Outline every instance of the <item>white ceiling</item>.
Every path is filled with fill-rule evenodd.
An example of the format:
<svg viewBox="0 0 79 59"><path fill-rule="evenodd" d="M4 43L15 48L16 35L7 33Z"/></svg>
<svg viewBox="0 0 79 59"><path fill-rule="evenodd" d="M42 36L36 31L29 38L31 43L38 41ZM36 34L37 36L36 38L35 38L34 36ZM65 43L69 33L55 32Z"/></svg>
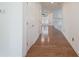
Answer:
<svg viewBox="0 0 79 59"><path fill-rule="evenodd" d="M45 11L50 12L54 9L57 8L61 8L63 6L63 2L53 2L55 3L47 2L41 2L42 10L42 11L46 10Z"/></svg>

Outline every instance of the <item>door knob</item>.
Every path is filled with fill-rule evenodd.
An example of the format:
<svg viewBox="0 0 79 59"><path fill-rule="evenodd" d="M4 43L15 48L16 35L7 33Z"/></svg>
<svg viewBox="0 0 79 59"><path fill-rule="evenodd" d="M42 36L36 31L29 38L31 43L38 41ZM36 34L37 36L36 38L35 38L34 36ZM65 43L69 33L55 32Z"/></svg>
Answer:
<svg viewBox="0 0 79 59"><path fill-rule="evenodd" d="M34 27L34 25L31 26Z"/></svg>

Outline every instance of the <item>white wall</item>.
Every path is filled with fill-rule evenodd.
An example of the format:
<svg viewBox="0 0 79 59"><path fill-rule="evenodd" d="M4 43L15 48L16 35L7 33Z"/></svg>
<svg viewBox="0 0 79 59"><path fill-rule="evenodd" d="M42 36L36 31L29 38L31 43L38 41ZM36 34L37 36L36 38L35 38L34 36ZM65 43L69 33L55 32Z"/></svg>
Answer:
<svg viewBox="0 0 79 59"><path fill-rule="evenodd" d="M15 56L13 57L18 56L16 57L21 56L25 56L25 55L28 50L35 42L39 36L39 35L41 32L41 15L40 11L41 13L41 8L40 3L30 3L26 4L28 3L24 3L16 2L17 3L13 2L15 3L11 2L3 3L1 1L0 6L1 11L0 14L0 56L5 56L3 57L8 56L13 56L11 57ZM29 21L31 22L29 24L27 28L26 22ZM30 26L34 25L34 27L32 28L28 28L30 24ZM28 7L27 9L27 5L29 5ZM28 45L27 47L27 43L28 41ZM31 29L31 33L30 31Z"/></svg>
<svg viewBox="0 0 79 59"><path fill-rule="evenodd" d="M6 2L2 3L1 1L0 5L0 9L3 11L0 13L0 56L22 56L22 19L23 21L22 16L22 3L11 3L13 2L7 3L9 2L5 3Z"/></svg>
<svg viewBox="0 0 79 59"><path fill-rule="evenodd" d="M26 53L31 46L36 42L36 40L37 40L41 32L41 6L40 6L40 3L34 3L34 2L31 3L30 1L29 3L24 3L24 5L25 7L24 7L24 25L25 27L24 28L26 28L26 30L24 29L24 35L25 36L23 41L23 45L24 47L23 47L23 56L25 56ZM28 22L28 24L25 23ZM28 45L27 45L28 42ZM28 30L26 31L26 30ZM27 27L27 28L26 27ZM27 37L26 36L27 36Z"/></svg>
<svg viewBox="0 0 79 59"><path fill-rule="evenodd" d="M77 53L79 56L79 3L64 3L63 8L63 16L64 20L63 18L64 23L63 32L69 42L74 49ZM72 41L72 39L74 36L74 41Z"/></svg>

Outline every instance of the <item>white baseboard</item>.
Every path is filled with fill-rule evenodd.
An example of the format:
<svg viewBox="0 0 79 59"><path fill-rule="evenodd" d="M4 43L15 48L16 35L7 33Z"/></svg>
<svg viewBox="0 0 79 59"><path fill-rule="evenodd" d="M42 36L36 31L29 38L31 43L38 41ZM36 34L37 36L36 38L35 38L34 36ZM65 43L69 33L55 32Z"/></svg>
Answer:
<svg viewBox="0 0 79 59"><path fill-rule="evenodd" d="M31 47L35 44L39 37L40 37L41 33L40 33L34 42L32 42L32 45L28 48L26 53L25 55L26 57L27 53Z"/></svg>
<svg viewBox="0 0 79 59"><path fill-rule="evenodd" d="M79 56L79 51L78 51L73 47L72 47L78 56Z"/></svg>
<svg viewBox="0 0 79 59"><path fill-rule="evenodd" d="M74 50L79 57L79 51L77 51L75 47L68 41L70 40L67 40L68 42ZM62 30L62 32L66 39L68 39L64 32Z"/></svg>
<svg viewBox="0 0 79 59"><path fill-rule="evenodd" d="M78 56L79 56L79 51L78 51L70 44Z"/></svg>
<svg viewBox="0 0 79 59"><path fill-rule="evenodd" d="M79 50L77 53L78 57L79 55Z"/></svg>

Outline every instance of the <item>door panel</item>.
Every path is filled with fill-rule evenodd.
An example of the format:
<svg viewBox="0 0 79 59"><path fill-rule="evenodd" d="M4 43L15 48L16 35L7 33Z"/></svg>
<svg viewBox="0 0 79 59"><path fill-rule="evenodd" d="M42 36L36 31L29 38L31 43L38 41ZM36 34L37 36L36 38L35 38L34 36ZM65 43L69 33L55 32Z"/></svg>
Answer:
<svg viewBox="0 0 79 59"><path fill-rule="evenodd" d="M26 43L26 48L27 46L26 50L27 48L27 52L31 46L35 43L38 37L40 32L39 33L40 25L40 21L39 23L40 19L40 10L39 5L40 4L34 3L29 2L27 5L26 9L24 9L25 11L24 10L25 16L25 22L23 22L27 24L25 25L26 29L25 33L26 31L26 38L27 36L26 40L27 38ZM27 10L27 11L26 12L26 10Z"/></svg>
<svg viewBox="0 0 79 59"><path fill-rule="evenodd" d="M36 30L35 32L36 28L35 30L36 23L33 22L35 22L34 15L33 10L34 12L33 7L34 3L28 3L28 19L27 20L28 24L27 28L28 32L27 31L28 39L28 50L30 48L35 40L36 36Z"/></svg>
<svg viewBox="0 0 79 59"><path fill-rule="evenodd" d="M22 48L23 52L22 50L23 56L25 56L27 51L28 51L28 32L27 34L28 30L28 20L27 22L28 16L28 3L23 3L23 50Z"/></svg>

